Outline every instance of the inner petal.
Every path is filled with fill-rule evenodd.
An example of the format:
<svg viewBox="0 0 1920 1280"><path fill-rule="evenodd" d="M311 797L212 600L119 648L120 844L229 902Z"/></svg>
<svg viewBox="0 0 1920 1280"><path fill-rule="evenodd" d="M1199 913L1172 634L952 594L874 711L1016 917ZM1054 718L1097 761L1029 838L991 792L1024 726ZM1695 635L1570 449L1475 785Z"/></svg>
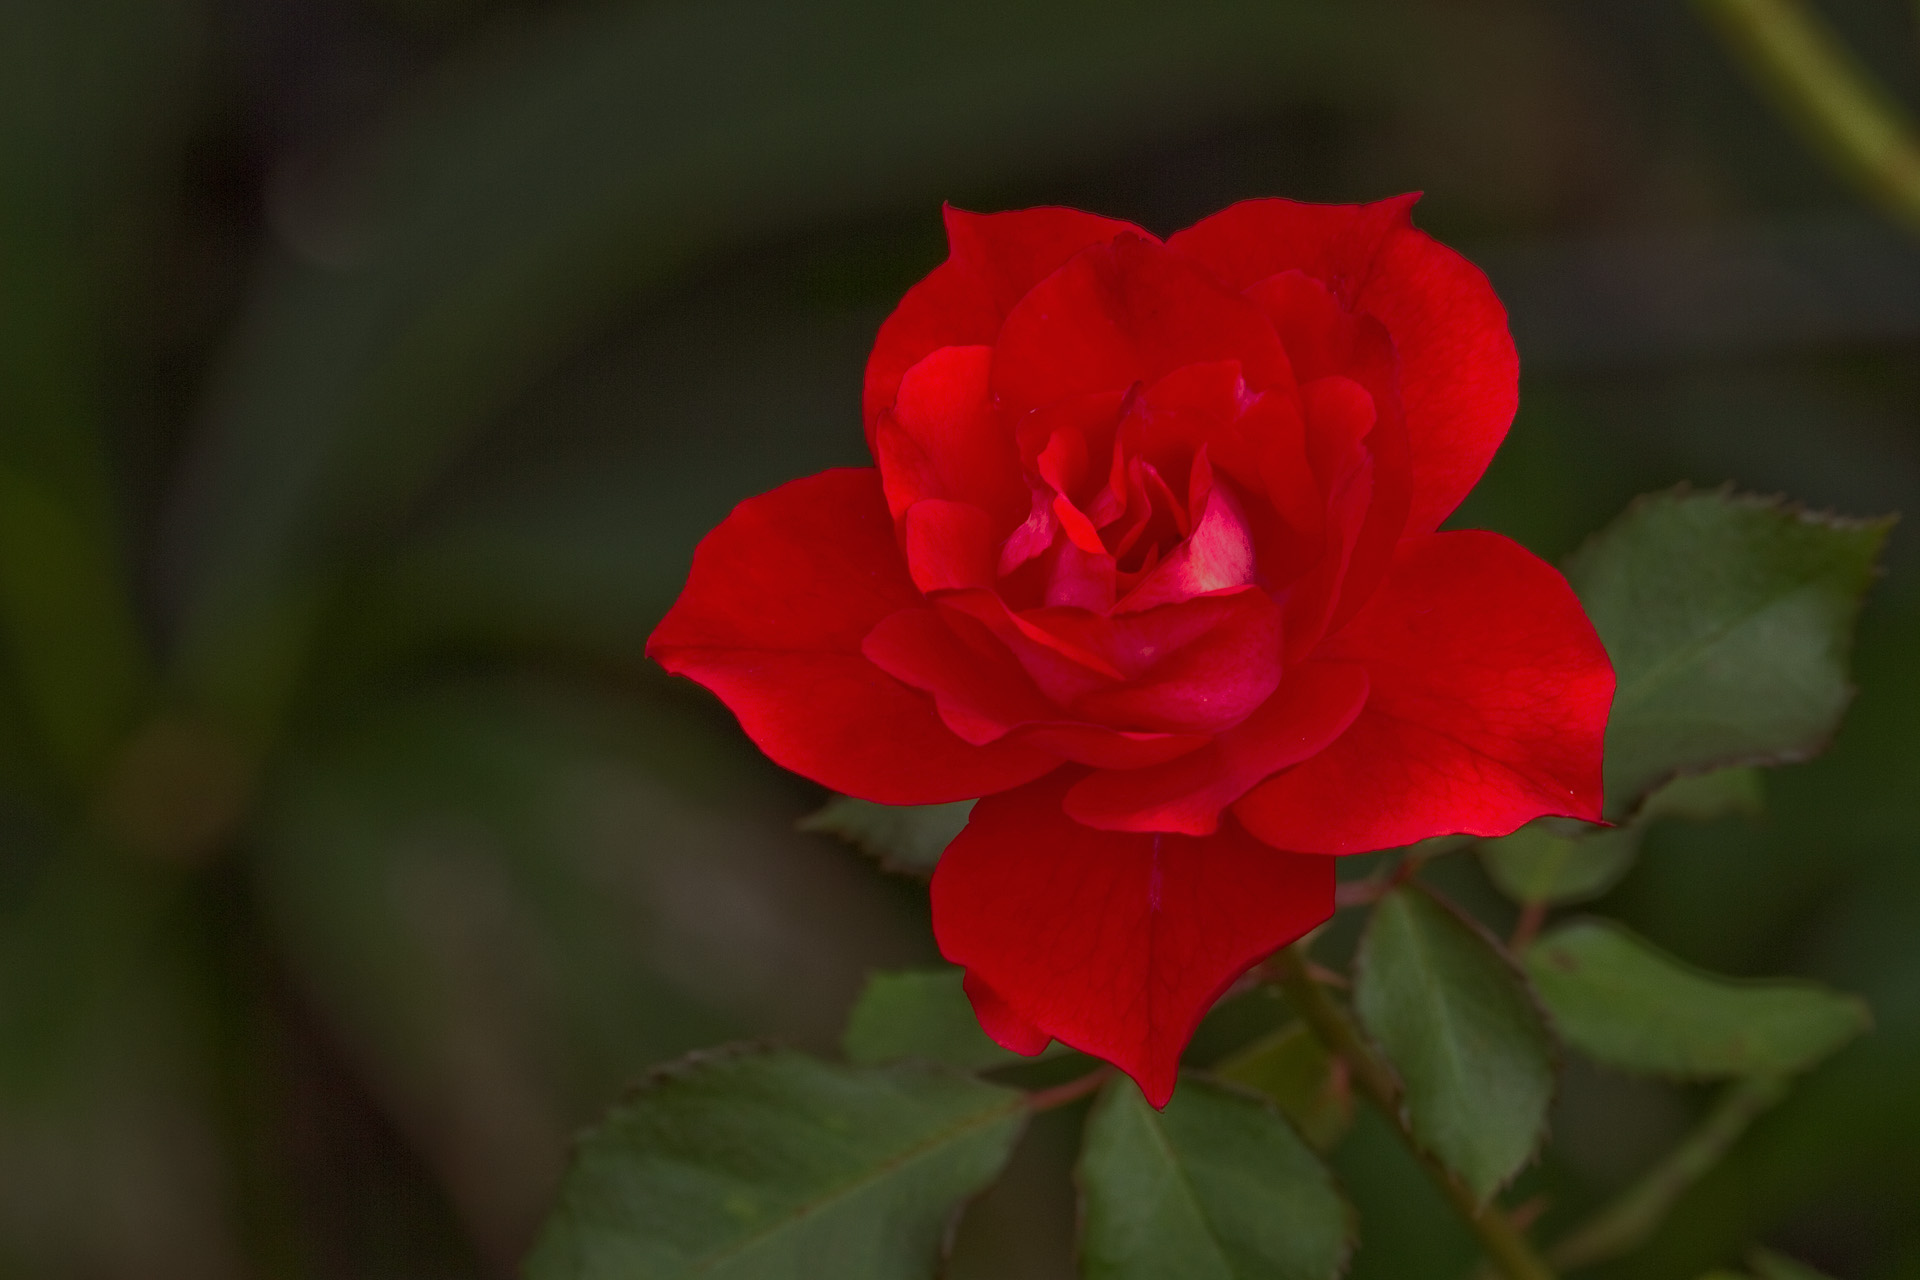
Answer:
<svg viewBox="0 0 1920 1280"><path fill-rule="evenodd" d="M1251 531L1241 502L1229 485L1223 482L1210 485L1204 514L1190 536L1180 543L1115 606L1119 612L1134 612L1211 593L1246 586L1255 582L1257 568Z"/></svg>

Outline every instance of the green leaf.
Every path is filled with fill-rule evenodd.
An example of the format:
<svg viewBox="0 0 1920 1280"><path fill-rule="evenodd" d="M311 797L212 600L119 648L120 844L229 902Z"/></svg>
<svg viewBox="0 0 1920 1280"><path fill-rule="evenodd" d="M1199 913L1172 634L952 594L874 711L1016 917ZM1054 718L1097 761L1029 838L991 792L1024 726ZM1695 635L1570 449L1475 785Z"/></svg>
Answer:
<svg viewBox="0 0 1920 1280"><path fill-rule="evenodd" d="M1389 893L1374 909L1356 960L1355 1005L1360 1018L1399 1074L1405 1089L1404 1103L1415 1139L1457 1173L1482 1200L1492 1195L1531 1157L1543 1135L1555 1081L1552 1039L1523 978L1486 932L1414 883Z"/></svg>
<svg viewBox="0 0 1920 1280"><path fill-rule="evenodd" d="M1745 764L1773 764L1806 759L1825 748L1852 694L1847 667L1854 621L1891 522L1846 520L1807 513L1770 499L1680 490L1642 499L1571 557L1566 571L1612 657L1619 680L1605 746L1608 816L1630 815L1651 790L1676 776Z"/></svg>
<svg viewBox="0 0 1920 1280"><path fill-rule="evenodd" d="M1270 1102L1219 1084L1187 1076L1163 1112L1155 1113L1132 1082L1117 1078L1107 1086L1089 1116L1077 1177L1083 1194L1083 1275L1089 1280L1255 1280L1332 1280L1344 1267L1351 1241L1351 1214L1327 1170Z"/></svg>
<svg viewBox="0 0 1920 1280"><path fill-rule="evenodd" d="M1481 860L1490 877L1505 895L1522 904L1556 905L1587 900L1602 895L1630 869L1642 836L1637 827L1599 828L1586 835L1568 835L1536 822L1506 837L1482 842L1479 848Z"/></svg>
<svg viewBox="0 0 1920 1280"><path fill-rule="evenodd" d="M1678 778L1655 792L1648 798L1637 818L1640 826L1667 819L1702 822L1729 817L1759 818L1765 814L1763 774L1756 768L1738 767Z"/></svg>
<svg viewBox="0 0 1920 1280"><path fill-rule="evenodd" d="M1521 904L1560 905L1590 900L1606 893L1625 875L1636 858L1645 828L1664 819L1703 821L1731 815L1758 816L1764 809L1759 770L1736 768L1679 778L1655 792L1629 824L1607 829L1553 818L1538 821L1506 837L1480 842L1479 853L1486 871L1503 893Z"/></svg>
<svg viewBox="0 0 1920 1280"><path fill-rule="evenodd" d="M1034 1060L1002 1048L985 1035L963 990L964 970L950 967L875 973L869 979L852 1012L841 1046L849 1062L869 1066L916 1057L972 1071ZM1066 1052L1057 1042L1039 1057Z"/></svg>
<svg viewBox="0 0 1920 1280"><path fill-rule="evenodd" d="M678 1280L683 1277L775 1278L842 1276L864 1280L921 1280L936 1266L948 1223L960 1204L997 1177L1024 1125L1024 1094L925 1063L861 1069L828 1064L791 1050L754 1048L695 1055L653 1076L581 1141L549 1222L526 1265L528 1280Z"/></svg>
<svg viewBox="0 0 1920 1280"><path fill-rule="evenodd" d="M943 850L967 823L974 801L918 806L887 806L843 796L835 799L799 824L802 830L834 834L877 859L886 871L929 878Z"/></svg>
<svg viewBox="0 0 1920 1280"><path fill-rule="evenodd" d="M1270 1097L1313 1147L1324 1152L1337 1145L1353 1121L1352 1091L1339 1065L1303 1023L1295 1021L1245 1047L1215 1067L1212 1074Z"/></svg>
<svg viewBox="0 0 1920 1280"><path fill-rule="evenodd" d="M1760 771L1750 768L1733 768L1679 778L1656 790L1629 822L1611 829L1558 819L1542 819L1506 837L1480 842L1479 851L1484 868L1503 893L1521 904L1560 905L1590 900L1606 893L1625 875L1636 858L1645 828L1662 819L1705 821L1732 815L1758 816L1764 808Z"/></svg>
<svg viewBox="0 0 1920 1280"><path fill-rule="evenodd" d="M1831 1280L1828 1276L1798 1261L1763 1248L1756 1248L1749 1253L1747 1261L1757 1280Z"/></svg>
<svg viewBox="0 0 1920 1280"><path fill-rule="evenodd" d="M1870 1026L1870 1015L1863 1002L1802 980L1736 981L1695 970L1611 921L1577 920L1550 931L1528 950L1525 964L1566 1043L1599 1063L1628 1071L1692 1079L1799 1072L1834 1052Z"/></svg>

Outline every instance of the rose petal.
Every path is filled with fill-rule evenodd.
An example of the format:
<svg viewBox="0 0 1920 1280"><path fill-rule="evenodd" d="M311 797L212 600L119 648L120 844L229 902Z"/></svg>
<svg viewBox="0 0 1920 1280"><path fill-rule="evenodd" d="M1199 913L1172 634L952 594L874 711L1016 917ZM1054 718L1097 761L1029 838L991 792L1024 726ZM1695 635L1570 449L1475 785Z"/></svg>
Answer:
<svg viewBox="0 0 1920 1280"><path fill-rule="evenodd" d="M983 215L972 214L947 206L944 212L949 243L949 259L911 289L881 327L867 365L863 395L863 415L870 446L880 412L894 403L904 372L940 347L993 342L1008 311L1026 291L1082 249L1125 232L1147 235L1131 224L1070 209L1045 207Z"/></svg>
<svg viewBox="0 0 1920 1280"><path fill-rule="evenodd" d="M1211 835L1218 829L1221 811L1266 778L1325 749L1350 726L1367 699L1368 681L1364 667L1346 663L1310 662L1288 670L1275 694L1245 721L1213 739L1205 748L1154 768L1097 771L1074 785L1065 798L1066 813L1081 823L1107 830Z"/></svg>
<svg viewBox="0 0 1920 1280"><path fill-rule="evenodd" d="M1392 335L1400 360L1400 386L1412 456L1414 486L1408 528L1413 533L1435 530L1478 482L1510 427L1518 401L1518 360L1504 308L1481 269L1458 253L1411 228L1387 241L1377 259L1373 276L1360 294L1358 307L1379 317Z"/></svg>
<svg viewBox="0 0 1920 1280"><path fill-rule="evenodd" d="M1164 762L1207 745L1207 735L1128 731L1072 720L1064 709L1043 698L1009 654L976 620L954 611L917 608L900 611L877 624L862 647L873 663L900 681L933 696L942 719L956 735L977 746L1004 740L1021 743L1061 759L1103 768L1135 769Z"/></svg>
<svg viewBox="0 0 1920 1280"><path fill-rule="evenodd" d="M1410 194L1362 204L1320 204L1276 198L1251 199L1234 204L1169 237L1167 248L1200 264L1226 286L1238 292L1282 271L1298 270L1327 283L1343 307L1353 310L1357 293L1370 280L1381 246L1390 238L1411 227L1411 209L1418 196Z"/></svg>
<svg viewBox="0 0 1920 1280"><path fill-rule="evenodd" d="M869 631L862 649L878 669L932 696L948 729L977 746L1004 739L1046 752L1054 758L1111 770L1138 770L1207 746L1209 738L1199 733L1142 733L1069 720L1067 711L1043 698L1008 652L967 615L930 608L904 608Z"/></svg>
<svg viewBox="0 0 1920 1280"><path fill-rule="evenodd" d="M1302 384L1324 377L1346 374L1350 366L1355 324L1359 317L1345 308L1322 280L1296 269L1279 272L1245 287L1244 294L1261 306L1288 350L1297 380Z"/></svg>
<svg viewBox="0 0 1920 1280"><path fill-rule="evenodd" d="M1115 602L1117 578L1113 557L1104 552L1088 553L1071 540L1063 540L1053 553L1044 598L1045 605L1053 607L1069 607L1105 613Z"/></svg>
<svg viewBox="0 0 1920 1280"><path fill-rule="evenodd" d="M1331 860L1278 853L1254 841L1234 824L1206 839L1097 831L1067 819L1060 806L1069 780L1048 780L982 800L937 865L932 884L933 929L945 957L968 968L972 990L989 989L1020 1026L1054 1038L1113 1063L1133 1077L1156 1106L1172 1095L1180 1054L1206 1011L1249 966L1331 917L1335 874ZM980 1014L1003 1031L1011 1021L991 1005Z"/></svg>
<svg viewBox="0 0 1920 1280"><path fill-rule="evenodd" d="M1408 442L1395 384L1394 357L1389 339L1377 321L1365 316L1353 328L1346 363L1350 376L1329 376L1304 384L1301 397L1308 417L1310 456L1326 490L1328 520L1319 562L1292 592L1288 600L1287 639L1289 659L1297 660L1313 649L1323 635L1337 630L1365 604L1387 574L1407 522L1412 483Z"/></svg>
<svg viewBox="0 0 1920 1280"><path fill-rule="evenodd" d="M1241 503L1226 482L1211 486L1205 510L1191 534L1116 605L1116 612L1135 612L1253 583L1257 572L1253 535Z"/></svg>
<svg viewBox="0 0 1920 1280"><path fill-rule="evenodd" d="M945 728L929 698L886 675L861 655L860 644L878 620L920 602L897 545L877 470L841 469L797 480L742 504L698 546L685 591L650 637L646 652L670 672L694 678L717 694L734 712L747 734L776 762L836 790L885 804L921 804L975 797L1032 779L1055 767L1058 756L1014 742L974 748Z"/></svg>
<svg viewBox="0 0 1920 1280"><path fill-rule="evenodd" d="M1042 1052L1052 1043L1053 1037L1024 1020L983 981L970 971L963 975L963 989L974 1009L977 1018L988 1037L1005 1049L1024 1056L1035 1056Z"/></svg>
<svg viewBox="0 0 1920 1280"><path fill-rule="evenodd" d="M1412 195L1365 205L1314 205L1276 199L1247 201L1230 207L1169 239L1167 247L1202 264L1232 289L1245 289L1280 272L1297 269L1324 282L1347 310L1377 316L1391 335L1400 360L1400 382L1411 452L1414 485L1408 527L1415 534L1436 528L1478 480L1507 431L1517 404L1517 359L1502 306L1479 268L1411 226Z"/></svg>
<svg viewBox="0 0 1920 1280"><path fill-rule="evenodd" d="M1070 718L1129 729L1183 733L1219 731L1241 721L1264 701L1279 683L1281 620L1279 609L1263 591L1249 589L1208 596L1134 613L1105 616L1074 608L1041 608L1015 612L991 591L958 592L940 597L942 612L963 613L980 623L1010 652L1045 697L1069 711Z"/></svg>
<svg viewBox="0 0 1920 1280"><path fill-rule="evenodd" d="M1352 375L1369 393L1376 417L1364 445L1371 465L1371 493L1327 629L1337 631L1366 604L1390 570L1396 549L1407 530L1414 483L1406 424L1395 380L1395 358L1391 342L1382 328L1369 318L1356 327Z"/></svg>
<svg viewBox="0 0 1920 1280"><path fill-rule="evenodd" d="M1276 848L1341 855L1398 846L1445 833L1500 836L1537 817L1554 814L1596 821L1600 817L1602 744L1614 686L1612 665L1574 594L1557 571L1508 539L1491 533L1464 531L1422 536L1403 543L1385 583L1364 610L1320 647L1317 657L1365 665L1372 685L1366 707L1345 734L1324 751L1256 787L1233 808L1250 831Z"/></svg>
<svg viewBox="0 0 1920 1280"><path fill-rule="evenodd" d="M1104 726L1073 722L1056 722L1023 726L1015 731L1018 739L1053 752L1069 761L1102 769L1134 770L1170 761L1206 746L1211 739L1208 735L1115 730Z"/></svg>
<svg viewBox="0 0 1920 1280"><path fill-rule="evenodd" d="M1064 719L1063 709L1043 696L1005 647L967 616L922 605L896 612L876 624L862 642L861 651L870 662L896 680L932 696L941 719L951 731L971 744L983 746L1003 738L1018 725Z"/></svg>
<svg viewBox="0 0 1920 1280"><path fill-rule="evenodd" d="M1123 685L1090 691L1072 703L1081 717L1102 723L1178 732L1218 732L1238 723L1266 701L1280 682L1283 635L1281 611L1264 591L1250 589L1229 594L1197 597L1186 602L1107 618L1115 651L1124 659L1130 679ZM1219 613L1197 637L1185 638L1195 619L1210 617L1216 609ZM1135 670L1147 658L1152 665Z"/></svg>
<svg viewBox="0 0 1920 1280"><path fill-rule="evenodd" d="M1216 441L1223 427L1235 421L1256 396L1246 385L1238 360L1222 360L1182 366L1147 386L1132 400L1131 412L1140 424L1140 451L1164 472Z"/></svg>
<svg viewBox="0 0 1920 1280"><path fill-rule="evenodd" d="M997 517L1002 535L1027 514L1028 490L1012 435L988 397L989 346L957 346L937 349L906 372L896 402L880 416L874 432L874 456L882 474L890 509L897 520L914 502L932 498L965 501Z"/></svg>
<svg viewBox="0 0 1920 1280"><path fill-rule="evenodd" d="M995 581L998 552L993 518L979 507L963 502L927 498L908 507L902 526L902 542L913 582L923 592L991 587Z"/></svg>
<svg viewBox="0 0 1920 1280"><path fill-rule="evenodd" d="M1013 412L1037 408L1063 399L1152 382L1185 365L1237 359L1248 385L1256 391L1291 384L1291 375L1282 344L1257 306L1223 287L1194 264L1137 235L1123 234L1113 241L1083 250L1033 289L1009 312L996 344L991 384L1001 403Z"/></svg>
<svg viewBox="0 0 1920 1280"><path fill-rule="evenodd" d="M1132 223L1061 206L1038 206L1010 212L979 214L944 205L943 213L951 255L981 280L996 308L1005 315L1035 286L1080 251L1091 245L1106 243L1124 234L1159 244L1158 239Z"/></svg>
<svg viewBox="0 0 1920 1280"><path fill-rule="evenodd" d="M1092 691L1106 688L1125 680L1128 675L1085 641L1104 639L1104 618L1080 608L1044 608L1014 612L1001 596L986 590L945 595L938 604L955 628L963 627L958 614L971 619L995 638L1025 671L1042 694L1061 708ZM1087 634L1077 635L1065 623L1082 625Z"/></svg>

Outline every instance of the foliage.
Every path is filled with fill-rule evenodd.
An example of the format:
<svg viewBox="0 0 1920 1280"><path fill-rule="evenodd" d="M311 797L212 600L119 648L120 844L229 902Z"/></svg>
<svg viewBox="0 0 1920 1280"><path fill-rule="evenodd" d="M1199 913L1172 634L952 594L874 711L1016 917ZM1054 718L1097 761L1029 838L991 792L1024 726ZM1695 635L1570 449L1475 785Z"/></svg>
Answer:
<svg viewBox="0 0 1920 1280"><path fill-rule="evenodd" d="M956 1204L991 1180L1005 1161L1025 1119L1020 1094L926 1065L870 1069L836 1067L786 1050L748 1050L694 1058L658 1073L583 1142L561 1207L527 1265L529 1277L779 1277L829 1273L904 1279L929 1272Z"/></svg>
<svg viewBox="0 0 1920 1280"><path fill-rule="evenodd" d="M1754 498L1679 492L1645 498L1568 560L1567 572L1615 661L1618 684L1607 740L1608 813L1615 818L1631 815L1651 789L1678 776L1739 764L1781 763L1808 758L1826 745L1852 692L1845 665L1854 619L1892 521L1841 521Z"/></svg>
<svg viewBox="0 0 1920 1280"><path fill-rule="evenodd" d="M1409 884L1387 895L1374 909L1355 966L1354 1009L1399 1076L1411 1132L1417 1141L1460 1175L1477 1198L1485 1200L1506 1183L1533 1154L1544 1133L1554 1077L1553 1047L1543 1017L1521 978L1491 936L1423 890Z"/></svg>
<svg viewBox="0 0 1920 1280"><path fill-rule="evenodd" d="M943 849L964 826L974 803L969 801L923 806L883 806L841 795L803 821L800 829L836 835L875 857L886 871L929 877Z"/></svg>
<svg viewBox="0 0 1920 1280"><path fill-rule="evenodd" d="M1736 983L1690 969L1613 922L1587 920L1571 922L1540 938L1527 952L1526 965L1562 1036L1587 1057L1616 1069L1685 1078L1706 1078L1799 1073L1828 1056L1871 1025L1865 1004L1810 983L1785 981Z"/></svg>
<svg viewBox="0 0 1920 1280"><path fill-rule="evenodd" d="M866 1065L916 1058L971 1070L984 1069L1020 1061L1019 1056L987 1039L962 989L963 971L952 966L939 969L874 973L851 1012L841 1049L849 1062Z"/></svg>
<svg viewBox="0 0 1920 1280"><path fill-rule="evenodd" d="M1281 1280L1328 1280L1342 1272L1350 1246L1350 1213L1326 1169L1270 1104L1201 1078L1186 1081L1163 1112L1150 1108L1130 1080L1109 1082L1090 1115L1078 1175L1085 1203L1084 1273L1105 1280L1132 1280L1176 1274L1229 1280L1266 1275Z"/></svg>
<svg viewBox="0 0 1920 1280"><path fill-rule="evenodd" d="M1728 494L1664 496L1638 505L1581 551L1574 570L1621 669L1624 724L1613 736L1608 770L1632 795L1618 807L1627 825L1585 829L1551 820L1480 846L1492 880L1529 914L1510 948L1418 875L1446 845L1405 851L1394 879L1373 895L1351 972L1353 1023L1293 949L1273 971L1300 1019L1241 1045L1206 1075L1188 1074L1160 1113L1124 1077L1107 1080L1087 1119L1080 1161L1082 1274L1091 1277L1333 1277L1344 1269L1352 1213L1316 1152L1338 1147L1348 1131L1348 1079L1390 1119L1479 1237L1490 1263L1515 1280L1606 1260L1640 1246L1679 1197L1729 1151L1752 1118L1781 1099L1787 1078L1813 1068L1869 1025L1865 1004L1806 981L1736 982L1686 967L1615 922L1579 918L1533 936L1547 909L1601 895L1628 867L1647 828L1664 818L1704 821L1757 809L1759 790L1751 765L1812 751L1846 698L1848 629L1885 526L1809 517ZM1610 1204L1541 1253L1495 1198L1542 1147L1563 1048L1608 1068L1680 1078L1736 1081L1699 1127ZM778 1199L732 1166L732 1143L701 1145L674 1129L646 1130L616 1111L622 1158L656 1162L664 1182L620 1183L591 1143L574 1168L540 1276L599 1275L586 1259L668 1231L653 1221L661 1198L693 1194L715 1167ZM1017 1059L985 1040L968 1016L958 970L875 975L855 1009L843 1046L854 1064L919 1058L977 1071L1002 1070ZM813 824L838 831L906 874L925 874L929 814L838 802ZM1106 1076L1104 1068L1027 1096L1036 1108L1074 1101ZM1760 1276L1799 1275L1798 1264L1761 1252L1751 1262ZM628 1275L683 1275L632 1253ZM758 1086L747 1086L736 1105L757 1106ZM843 1272L892 1276L889 1263Z"/></svg>
<svg viewBox="0 0 1920 1280"><path fill-rule="evenodd" d="M1293 1021L1245 1046L1215 1066L1215 1075L1269 1096L1315 1150L1329 1150L1344 1136L1353 1119L1353 1098L1343 1065L1300 1021Z"/></svg>
<svg viewBox="0 0 1920 1280"><path fill-rule="evenodd" d="M873 4L352 0L324 4L23 0L0 17L0 809L0 1272L50 1276L508 1275L552 1202L572 1130L602 1112L628 1078L695 1045L771 1032L824 1053L867 970L928 960L918 898L791 826L824 798L775 774L710 710L639 670L635 656L700 534L740 498L802 471L863 458L849 393L883 308L938 255L932 208L1075 201L1164 229L1253 191L1342 199L1424 187L1422 217L1461 236L1507 297L1528 370L1522 419L1462 523L1499 528L1552 555L1631 493L1692 476L1868 511L1913 504L1910 256L1838 203L1675 14L1592 22L1519 4L984 4L959 15ZM1755 1276L1788 1273L1743 1242L1773 1237L1847 1256L1846 1232L1909 1256L1915 1150L1913 708L1911 599L1889 592L1863 627L1862 701L1833 760L1770 779L1771 821L1750 829L1658 807L1698 778L1656 792L1636 822L1640 849L1601 907L1689 960L1743 975L1791 963L1869 991L1881 1029L1808 1078L1769 1130L1723 1153L1722 1185L1678 1204L1636 1275L1695 1275L1720 1258ZM1368 1232L1355 1274L1396 1277L1450 1264L1454 1246L1378 1121L1353 1117L1347 1070L1263 988L1222 1009L1219 1073L1265 1092L1338 1166ZM959 1274L996 1276L992 1248L1060 1237L1071 1125L1042 1129L959 1228ZM1607 1174L1571 1157L1534 1174L1567 1213ZM1083 1060L1016 1066L994 1053L993 1078L1045 1085ZM1816 591L1788 614L1844 621L1845 601ZM1507 921L1470 876L1457 901L1503 929ZM1578 833L1546 828L1556 865L1584 860ZM1317 945L1325 964L1345 965L1345 920ZM957 1031L952 989L926 1027Z"/></svg>

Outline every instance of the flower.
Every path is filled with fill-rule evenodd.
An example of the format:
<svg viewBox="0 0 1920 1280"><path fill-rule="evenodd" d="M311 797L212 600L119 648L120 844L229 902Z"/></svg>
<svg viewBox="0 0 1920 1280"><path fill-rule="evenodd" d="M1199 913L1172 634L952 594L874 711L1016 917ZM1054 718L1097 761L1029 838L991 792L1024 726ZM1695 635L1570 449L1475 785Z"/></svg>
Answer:
<svg viewBox="0 0 1920 1280"><path fill-rule="evenodd" d="M772 759L843 793L894 805L981 797L930 886L936 935L994 1040L1031 1054L1055 1038L1117 1064L1163 1105L1198 1019L1240 974L1332 915L1335 856L1399 846L1444 833L1500 836L1541 815L1600 818L1602 738L1615 680L1606 653L1562 576L1504 536L1436 529L1476 482L1507 431L1517 400L1517 361L1501 305L1476 267L1411 226L1411 196L1351 207L1248 200L1162 241L1130 224L1063 208L946 216L951 256L907 294L880 330L866 373L863 417L876 468L829 470L744 502L697 549L687 588L648 642L653 658L715 691Z"/></svg>

